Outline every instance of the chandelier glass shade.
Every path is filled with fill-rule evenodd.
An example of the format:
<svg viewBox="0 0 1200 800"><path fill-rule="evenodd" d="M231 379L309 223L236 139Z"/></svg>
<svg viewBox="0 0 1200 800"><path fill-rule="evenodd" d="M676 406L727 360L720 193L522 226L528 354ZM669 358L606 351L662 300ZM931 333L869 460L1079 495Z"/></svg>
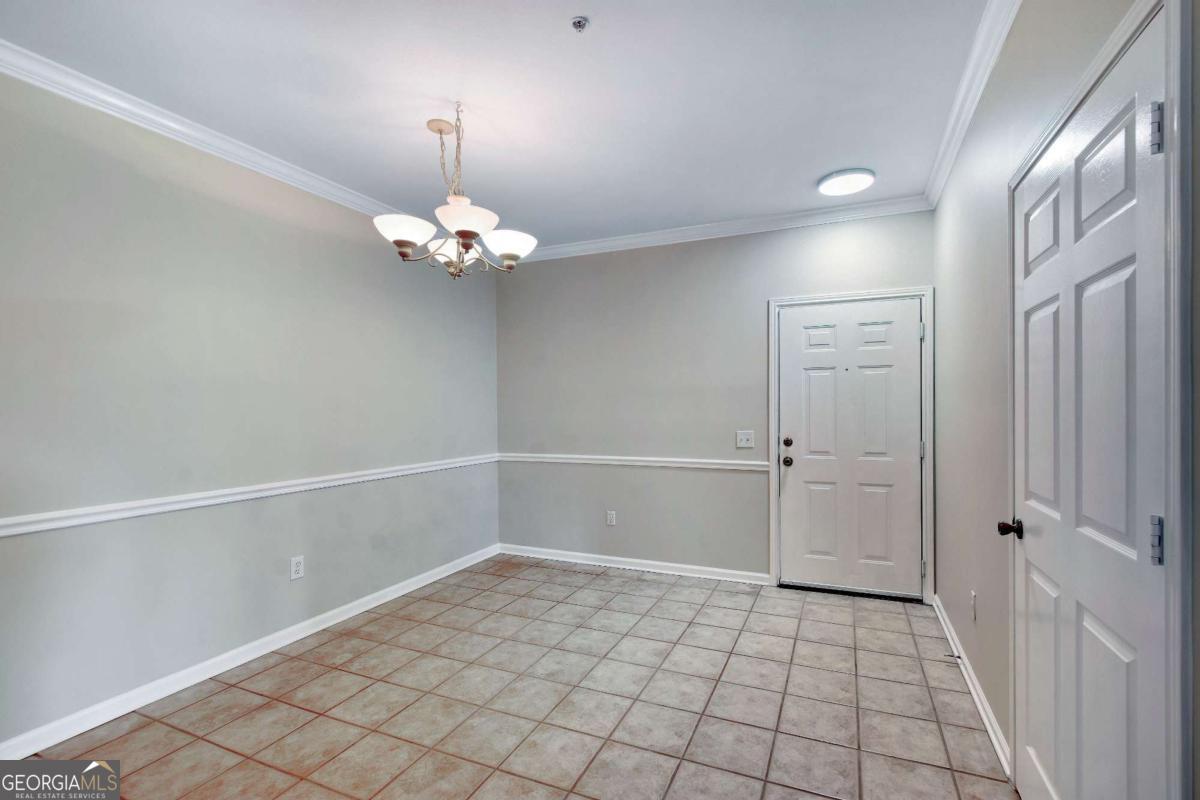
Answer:
<svg viewBox="0 0 1200 800"><path fill-rule="evenodd" d="M437 226L421 218L410 215L395 213L376 216L373 221L379 233L396 247L399 255L406 261L424 260L432 266L444 267L453 279L470 273L467 266L477 262L483 272L489 269L512 272L517 262L531 253L538 242L532 235L513 230L495 230L500 217L490 210L474 204L463 192L461 182L462 169L461 160L463 129L461 118L461 104L457 104L455 122L439 119L430 120L426 126L439 136L442 174L448 190L447 203L435 209L434 216L448 234L437 238ZM445 155L445 136L455 134L455 148L453 172L447 173ZM480 238L500 263L495 263L484 254L478 244Z"/></svg>

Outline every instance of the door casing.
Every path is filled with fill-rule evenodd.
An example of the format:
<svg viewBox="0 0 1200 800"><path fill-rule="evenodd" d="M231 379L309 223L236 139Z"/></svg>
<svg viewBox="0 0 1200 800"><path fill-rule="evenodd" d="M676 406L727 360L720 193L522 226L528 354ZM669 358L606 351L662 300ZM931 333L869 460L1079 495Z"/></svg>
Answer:
<svg viewBox="0 0 1200 800"><path fill-rule="evenodd" d="M800 306L858 301L914 298L920 300L922 321L925 327L921 348L921 436L926 445L924 458L921 463L921 513L922 559L926 566L922 584L922 597L925 603L932 603L935 585L934 542L934 428L933 405L934 370L934 290L932 285L908 288L777 298L768 300L769 357L768 428L769 500L769 568L772 581L778 585L781 573L780 554L781 521L780 516L780 491L779 346L778 325L779 313L782 309Z"/></svg>
<svg viewBox="0 0 1200 800"><path fill-rule="evenodd" d="M1190 220L1192 196L1188 176L1192 157L1191 70L1192 24L1189 0L1137 0L1086 70L1067 104L1024 158L1008 183L1009 266L1014 260L1015 191L1018 185L1099 83L1158 12L1165 12L1167 28L1165 117L1166 197L1167 384L1167 463L1165 560L1168 612L1167 663L1179 667L1168 671L1167 702L1168 785L1170 798L1192 797L1194 782L1192 766L1192 605L1193 499L1190 494L1193 418L1191 359L1192 290ZM1015 385L1014 320L1013 313L1015 288L1010 267L1008 314L1008 417L1009 499L1014 498L1016 421L1013 392ZM1016 640L1015 597L1010 596L1010 721L1016 730Z"/></svg>

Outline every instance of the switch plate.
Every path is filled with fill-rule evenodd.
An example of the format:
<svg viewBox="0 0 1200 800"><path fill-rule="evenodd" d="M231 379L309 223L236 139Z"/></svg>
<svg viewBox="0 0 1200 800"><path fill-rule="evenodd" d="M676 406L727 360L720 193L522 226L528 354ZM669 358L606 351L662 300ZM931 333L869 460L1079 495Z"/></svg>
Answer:
<svg viewBox="0 0 1200 800"><path fill-rule="evenodd" d="M754 430L740 430L736 432L736 449L752 449L755 447Z"/></svg>
<svg viewBox="0 0 1200 800"><path fill-rule="evenodd" d="M299 555L297 556L293 556L290 561L290 580L294 580L303 578L305 574L304 561L304 555Z"/></svg>
<svg viewBox="0 0 1200 800"><path fill-rule="evenodd" d="M615 510L606 510L606 526L616 526L616 514Z"/></svg>

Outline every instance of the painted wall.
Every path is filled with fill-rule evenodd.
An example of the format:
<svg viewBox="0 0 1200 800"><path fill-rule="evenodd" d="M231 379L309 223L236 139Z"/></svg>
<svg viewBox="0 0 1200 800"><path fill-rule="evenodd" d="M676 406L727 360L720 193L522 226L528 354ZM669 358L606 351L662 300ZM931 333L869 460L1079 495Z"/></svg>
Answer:
<svg viewBox="0 0 1200 800"><path fill-rule="evenodd" d="M0 518L495 452L497 440L494 282L490 276L455 283L430 268L401 264L362 215L23 83L0 77L0 268L0 443ZM497 542L497 467L487 465L0 540L0 741ZM288 557L304 553L308 576L293 583L286 579Z"/></svg>
<svg viewBox="0 0 1200 800"><path fill-rule="evenodd" d="M1191 250L1192 266L1190 276L1192 295L1192 421L1192 485L1191 504L1192 538L1191 542L1192 568L1189 585L1192 603L1190 626L1192 641L1191 663L1192 679L1191 695L1184 707L1192 714L1192 762L1188 771L1194 797L1200 797L1200 782L1197 775L1197 767L1200 763L1200 714L1196 713L1200 696L1200 616L1200 587L1196 584L1200 571L1200 543L1197 539L1198 504L1200 500L1200 426L1197 422L1197 411L1200 407L1200 249L1197 245L1196 231L1200 229L1200 205L1195 196L1200 189L1200 74L1200 58L1196 57L1195 49L1200 40L1200 15L1194 3L1182 3L1191 22L1191 47L1184 50L1184 70L1191 70L1191 103L1183 109L1191 134L1189 191L1184 193L1184 215L1190 211L1193 224L1185 234Z"/></svg>
<svg viewBox="0 0 1200 800"><path fill-rule="evenodd" d="M502 452L635 456L764 461L768 458L767 302L768 298L924 285L932 280L932 214L927 212L683 244L525 264L499 286L497 298L500 443ZM502 463L499 531L502 542L760 572L768 571L767 474L666 468ZM755 430L755 449L735 449L735 430ZM605 527L604 510L617 511L617 527Z"/></svg>
<svg viewBox="0 0 1200 800"><path fill-rule="evenodd" d="M996 521L1011 516L1008 399L1010 334L1007 185L1018 165L1066 103L1088 65L1131 5L1130 0L1024 0L974 117L935 214L937 321L936 360L937 590L992 707L1011 744L1011 586L1012 542L995 535ZM977 591L977 619L972 619L970 590Z"/></svg>

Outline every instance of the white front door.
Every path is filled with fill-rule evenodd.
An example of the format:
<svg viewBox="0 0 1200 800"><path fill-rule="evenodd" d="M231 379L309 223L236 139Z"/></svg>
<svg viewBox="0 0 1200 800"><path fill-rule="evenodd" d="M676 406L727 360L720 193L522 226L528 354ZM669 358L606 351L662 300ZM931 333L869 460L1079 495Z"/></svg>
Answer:
<svg viewBox="0 0 1200 800"><path fill-rule="evenodd" d="M1166 572L1153 556L1151 516L1164 513L1166 454L1165 156L1151 151L1151 104L1164 99L1164 21L1161 12L1092 92L1014 192L1015 513L1023 522L1023 539L1015 542L1016 783L1023 799L1166 798Z"/></svg>
<svg viewBox="0 0 1200 800"><path fill-rule="evenodd" d="M921 299L910 297L898 299L856 300L785 306L778 310L780 578L781 582L915 596L922 594L921 459Z"/></svg>

